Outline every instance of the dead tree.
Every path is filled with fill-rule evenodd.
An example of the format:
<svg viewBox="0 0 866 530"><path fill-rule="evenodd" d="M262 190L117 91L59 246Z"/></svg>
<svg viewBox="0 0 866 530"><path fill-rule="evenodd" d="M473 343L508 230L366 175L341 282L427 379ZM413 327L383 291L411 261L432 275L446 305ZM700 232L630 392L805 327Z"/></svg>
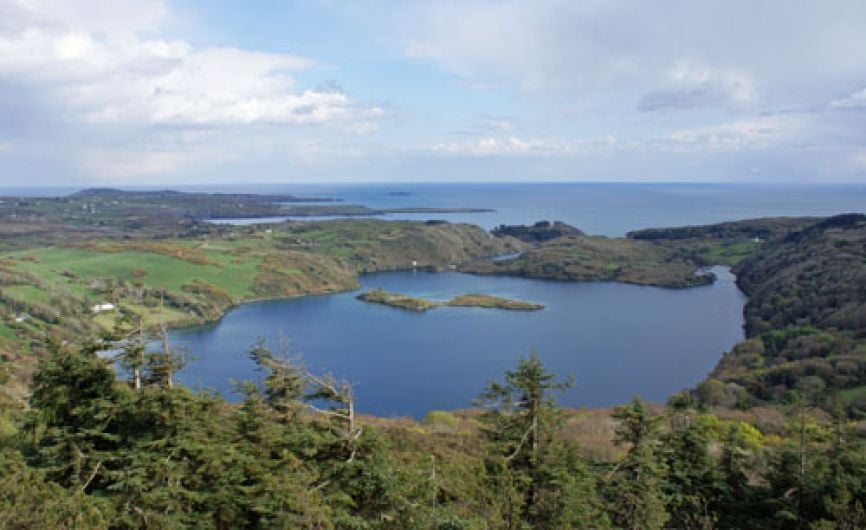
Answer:
<svg viewBox="0 0 866 530"><path fill-rule="evenodd" d="M354 395L351 384L345 380L338 381L330 374L323 377L316 376L307 371L307 377L313 388L305 397L308 399L307 406L313 411L328 417L331 421L332 428L343 443L346 462L352 462L356 455L356 443L362 434L363 429L356 420ZM308 401L322 400L330 402L330 406L326 408L319 407Z"/></svg>
<svg viewBox="0 0 866 530"><path fill-rule="evenodd" d="M163 323L159 323L159 334L161 346L158 351L147 354L147 360L149 376L150 381L164 388L173 389L173 377L175 373L184 367L186 362L183 354L172 348L169 342L167 331Z"/></svg>

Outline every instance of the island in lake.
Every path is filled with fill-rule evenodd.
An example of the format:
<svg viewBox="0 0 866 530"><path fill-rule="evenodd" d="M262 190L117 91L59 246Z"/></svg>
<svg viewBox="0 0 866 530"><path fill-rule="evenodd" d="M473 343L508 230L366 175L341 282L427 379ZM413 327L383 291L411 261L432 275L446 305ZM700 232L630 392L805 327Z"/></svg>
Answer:
<svg viewBox="0 0 866 530"><path fill-rule="evenodd" d="M509 310L534 311L545 309L543 304L528 302L483 294L466 294L460 295L446 302L428 300L397 293L388 292L382 289L377 289L357 295L357 299L370 303L375 303L397 308L421 312L442 306L461 307L476 307Z"/></svg>

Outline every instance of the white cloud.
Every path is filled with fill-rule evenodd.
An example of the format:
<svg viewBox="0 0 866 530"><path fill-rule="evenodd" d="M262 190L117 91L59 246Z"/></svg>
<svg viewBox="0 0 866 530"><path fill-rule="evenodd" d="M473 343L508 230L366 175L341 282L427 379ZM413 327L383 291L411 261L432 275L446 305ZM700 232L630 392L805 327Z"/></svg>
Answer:
<svg viewBox="0 0 866 530"><path fill-rule="evenodd" d="M523 138L515 136L484 136L468 140L439 143L428 146L423 150L449 155L482 157L515 156L539 157L596 155L613 153L628 154L657 152L676 153L729 153L778 147L792 141L805 126L806 120L801 116L771 116L741 120L711 126L679 129L666 133L645 138L622 139L610 133L601 138L586 140L562 140L547 138Z"/></svg>
<svg viewBox="0 0 866 530"><path fill-rule="evenodd" d="M516 127L514 123L510 120L502 118L495 118L487 121L485 126L489 129L506 133L510 133L515 131Z"/></svg>
<svg viewBox="0 0 866 530"><path fill-rule="evenodd" d="M844 98L832 101L831 103L831 107L838 109L866 108L866 89L854 93Z"/></svg>
<svg viewBox="0 0 866 530"><path fill-rule="evenodd" d="M138 23L137 2L114 0L114 15L100 17L89 2L66 2L61 9L56 2L19 2L15 4L22 25L4 28L0 35L0 77L33 84L61 98L76 118L95 123L120 123L170 125L238 125L258 123L289 124L334 124L362 132L371 128L369 123L383 113L382 109L352 99L340 91L297 90L292 72L313 67L315 62L304 57L251 51L228 47L196 47L184 41L149 38L141 33L140 28L152 28L160 16L145 17L146 24ZM152 1L152 12L163 13L166 6ZM92 13L96 16L95 24L85 16ZM110 31L104 28L110 22L117 23Z"/></svg>
<svg viewBox="0 0 866 530"><path fill-rule="evenodd" d="M656 149L678 152L695 151L714 152L730 152L765 148L777 146L793 139L805 125L803 118L792 116L778 116L743 120L707 127L680 129L656 138L649 144Z"/></svg>
<svg viewBox="0 0 866 530"><path fill-rule="evenodd" d="M489 136L485 135L460 141L442 142L426 146L420 150L446 155L481 157L519 156L528 157L562 157L608 153L619 151L634 151L640 149L641 143L633 140L621 140L610 133L601 138L588 140L578 139L565 140L546 137L523 137L512 135Z"/></svg>
<svg viewBox="0 0 866 530"><path fill-rule="evenodd" d="M4 0L0 5L0 30L6 31L27 26L38 26L57 31L72 27L82 31L104 34L115 34L131 32L155 32L170 14L165 0L113 0L109 2L102 0Z"/></svg>
<svg viewBox="0 0 866 530"><path fill-rule="evenodd" d="M196 27L197 38L188 37L167 0L0 0L0 155L4 174L23 181L33 174L47 179L234 179L237 172L268 180L310 175L317 170L331 178L402 178L419 172L436 179L436 171L459 177L469 167L485 178L490 164L501 164L493 177L537 174L525 168L546 167L550 178L577 178L616 165L615 178L689 172L690 178L702 177L684 166L688 161L713 161L717 175L740 164L755 168L755 159L802 167L804 159L836 160L831 169L860 167L848 155L863 152L862 108L866 108L866 89L836 100L866 80L866 55L850 51L866 49L862 0L839 0L831 5L807 0L676 2L670 0L418 0L388 7L386 16L349 3L325 3L344 17L291 20L291 24L329 24L340 37L304 33L310 44L297 50L327 49L334 66L320 64L314 58L256 51L227 40L235 28ZM331 82L312 88L316 73L341 76L340 69L390 102L387 108L357 98ZM272 24L257 42L308 44L297 39L283 40ZM228 45L206 45L210 31ZM206 14L213 8L205 3L195 8ZM205 25L221 17L193 21Z"/></svg>
<svg viewBox="0 0 866 530"><path fill-rule="evenodd" d="M316 61L306 57L229 47L199 46L181 39L163 37L160 30L171 22L172 12L163 0L0 0L0 79L19 92L6 96L10 101L25 95L40 115L33 114L32 123L40 123L42 115L56 121L66 133L51 149L57 156L65 156L87 178L137 180L146 175L178 175L198 166L242 159L244 155L284 150L282 131L302 128L310 135L309 127L324 127L331 136L365 134L375 130L387 111L381 107L349 96L333 81L314 88L298 87L296 74L320 67ZM0 143L0 155L19 150L17 145ZM35 133L15 141L48 142ZM297 147L290 154L308 152ZM21 110L15 119L27 119ZM219 140L220 150L212 146Z"/></svg>
<svg viewBox="0 0 866 530"><path fill-rule="evenodd" d="M666 87L645 94L638 103L638 109L642 111L652 111L714 107L727 108L733 110L743 110L755 104L758 99L758 89L756 80L748 73L734 69L718 70L688 61L681 61L668 72Z"/></svg>
<svg viewBox="0 0 866 530"><path fill-rule="evenodd" d="M511 136L509 137L486 137L470 140L440 143L429 146L427 150L437 153L452 155L475 156L511 156L515 155L524 156L550 156L572 154L576 152L579 144L563 141L536 139L524 139Z"/></svg>
<svg viewBox="0 0 866 530"><path fill-rule="evenodd" d="M655 107L717 107L736 110L754 103L759 96L781 104L811 105L840 81L862 79L866 74L866 55L852 51L866 48L866 13L860 0L841 0L831 3L782 0L733 0L717 3L628 0L575 2L567 0L444 0L432 3L421 3L402 18L405 54L410 57L431 62L471 81L515 84L529 94L555 95L559 100L586 101L591 108L621 105L631 97L634 103L651 94L645 105Z"/></svg>

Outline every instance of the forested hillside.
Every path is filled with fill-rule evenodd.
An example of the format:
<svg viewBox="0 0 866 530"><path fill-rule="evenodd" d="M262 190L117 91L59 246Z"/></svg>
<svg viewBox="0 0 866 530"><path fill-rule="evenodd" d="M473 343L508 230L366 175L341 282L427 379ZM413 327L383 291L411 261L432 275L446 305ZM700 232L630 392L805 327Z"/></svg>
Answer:
<svg viewBox="0 0 866 530"><path fill-rule="evenodd" d="M692 252L721 245L729 247L752 238L760 238L753 251L735 262L738 284L749 297L745 310L747 339L724 356L708 380L699 387L698 394L707 404L743 407L766 403L790 403L802 398L829 411L839 407L853 417L866 418L866 254L866 217L859 214L846 214L824 219L791 219L752 221L683 229L645 231L631 235Z"/></svg>
<svg viewBox="0 0 866 530"><path fill-rule="evenodd" d="M141 384L118 382L107 361L94 354L99 345L55 346L35 375L30 408L10 415L19 430L7 423L0 437L0 526L10 528L384 528L402 529L569 528L862 528L866 521L862 503L866 489L866 445L846 419L818 414L803 405L793 409L788 422L760 430L745 421L699 410L686 394L675 397L662 412L637 400L613 410L606 453L591 453L568 432L580 415L555 405L556 392L570 383L551 375L533 354L478 395L485 412L468 416L434 411L421 423L358 417L351 386L328 377L309 373L259 344L250 353L262 369L262 385L241 384L246 399L238 406L229 406L218 397L172 386L176 358L170 349L142 350L133 345L123 348L122 364L141 367Z"/></svg>

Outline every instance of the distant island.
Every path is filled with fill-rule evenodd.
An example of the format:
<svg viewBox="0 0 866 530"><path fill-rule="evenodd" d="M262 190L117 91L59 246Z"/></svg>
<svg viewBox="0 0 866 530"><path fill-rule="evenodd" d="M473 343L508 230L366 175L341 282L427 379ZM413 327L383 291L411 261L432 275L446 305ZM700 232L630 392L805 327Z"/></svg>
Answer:
<svg viewBox="0 0 866 530"><path fill-rule="evenodd" d="M528 243L539 243L562 237L573 236L581 236L585 235L582 231L577 228L560 221L555 221L552 223L548 221L539 221L532 225L500 225L492 230L491 233L498 237L510 236Z"/></svg>
<svg viewBox="0 0 866 530"><path fill-rule="evenodd" d="M390 196L394 196L405 197L410 196L413 194L412 193L405 191L392 191L387 194Z"/></svg>
<svg viewBox="0 0 866 530"><path fill-rule="evenodd" d="M534 311L545 309L543 304L534 303L483 294L468 294L460 295L446 302L434 301L386 291L381 288L359 294L356 298L364 302L380 304L402 309L421 312L443 306L460 307L477 307L507 310Z"/></svg>

